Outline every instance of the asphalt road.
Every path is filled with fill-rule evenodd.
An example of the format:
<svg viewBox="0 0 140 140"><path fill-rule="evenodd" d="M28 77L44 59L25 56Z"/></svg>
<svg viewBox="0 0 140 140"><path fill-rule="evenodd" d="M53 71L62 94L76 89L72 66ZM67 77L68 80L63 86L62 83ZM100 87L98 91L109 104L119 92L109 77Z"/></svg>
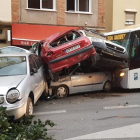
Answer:
<svg viewBox="0 0 140 140"><path fill-rule="evenodd" d="M35 119L39 118L43 121L48 119L53 121L57 125L51 128L48 128L48 135L53 137L54 139L59 140L88 140L86 139L95 140L93 139L100 140L104 139L107 140L140 140L140 90L123 90L119 89L121 90L115 91L115 90L111 93L96 92L90 93L83 93L70 96L64 99L54 99L47 101L39 100L34 108Z"/></svg>

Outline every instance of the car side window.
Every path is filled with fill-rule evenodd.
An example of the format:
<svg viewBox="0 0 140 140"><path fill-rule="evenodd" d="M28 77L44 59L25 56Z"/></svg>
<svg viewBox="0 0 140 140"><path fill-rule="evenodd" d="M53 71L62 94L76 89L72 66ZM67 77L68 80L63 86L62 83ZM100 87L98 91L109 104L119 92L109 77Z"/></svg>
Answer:
<svg viewBox="0 0 140 140"><path fill-rule="evenodd" d="M32 57L30 55L29 57L29 61L30 73L33 68L37 68L35 63Z"/></svg>
<svg viewBox="0 0 140 140"><path fill-rule="evenodd" d="M33 58L36 64L38 69L43 66L42 60L37 56L36 55L32 55Z"/></svg>

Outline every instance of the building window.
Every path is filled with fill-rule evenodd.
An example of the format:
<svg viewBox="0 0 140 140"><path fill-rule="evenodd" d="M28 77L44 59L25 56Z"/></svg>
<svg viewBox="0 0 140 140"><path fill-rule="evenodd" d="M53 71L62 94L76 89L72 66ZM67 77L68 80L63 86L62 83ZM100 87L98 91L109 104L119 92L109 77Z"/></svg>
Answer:
<svg viewBox="0 0 140 140"><path fill-rule="evenodd" d="M0 29L0 34L2 34L2 29Z"/></svg>
<svg viewBox="0 0 140 140"><path fill-rule="evenodd" d="M28 6L26 7L33 9L42 9L55 10L56 8L55 9L56 1L57 0L28 0Z"/></svg>
<svg viewBox="0 0 140 140"><path fill-rule="evenodd" d="M126 12L125 17L125 24L127 25L131 25L135 24L135 12Z"/></svg>
<svg viewBox="0 0 140 140"><path fill-rule="evenodd" d="M91 7L92 3L91 5L91 0L67 0L67 4L66 7L67 7L66 11L71 12L80 12L78 13L83 12L85 12L88 13L86 12L90 13L91 11Z"/></svg>

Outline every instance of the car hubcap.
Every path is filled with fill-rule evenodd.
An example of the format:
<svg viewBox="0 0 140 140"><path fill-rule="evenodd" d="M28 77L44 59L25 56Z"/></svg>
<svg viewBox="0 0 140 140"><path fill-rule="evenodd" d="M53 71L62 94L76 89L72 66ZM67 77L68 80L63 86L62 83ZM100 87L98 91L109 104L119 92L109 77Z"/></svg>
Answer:
<svg viewBox="0 0 140 140"><path fill-rule="evenodd" d="M111 87L111 85L108 81L105 85L105 89L106 91L110 91Z"/></svg>
<svg viewBox="0 0 140 140"><path fill-rule="evenodd" d="M57 91L57 95L60 97L65 97L66 93L66 89L63 87L59 87Z"/></svg>
<svg viewBox="0 0 140 140"><path fill-rule="evenodd" d="M31 101L29 104L29 115L32 115L33 113L33 105Z"/></svg>

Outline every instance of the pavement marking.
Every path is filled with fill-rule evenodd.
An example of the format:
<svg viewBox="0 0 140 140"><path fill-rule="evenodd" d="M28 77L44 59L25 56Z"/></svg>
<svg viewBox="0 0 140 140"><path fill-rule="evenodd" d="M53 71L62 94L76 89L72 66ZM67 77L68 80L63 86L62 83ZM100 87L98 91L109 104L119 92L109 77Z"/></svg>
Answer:
<svg viewBox="0 0 140 140"><path fill-rule="evenodd" d="M102 108L106 109L117 109L130 108L135 108L140 107L140 105L124 105L120 106L115 106L105 107Z"/></svg>
<svg viewBox="0 0 140 140"><path fill-rule="evenodd" d="M34 115L40 115L53 114L66 113L66 110L59 110L57 111L44 112L38 112L32 114Z"/></svg>
<svg viewBox="0 0 140 140"><path fill-rule="evenodd" d="M73 138L67 139L64 140L92 140L97 139L95 140L100 139L98 140L105 139L120 139L122 140L124 138L140 138L140 123L138 124L136 124L122 127L108 130L98 132L94 133L81 136Z"/></svg>

